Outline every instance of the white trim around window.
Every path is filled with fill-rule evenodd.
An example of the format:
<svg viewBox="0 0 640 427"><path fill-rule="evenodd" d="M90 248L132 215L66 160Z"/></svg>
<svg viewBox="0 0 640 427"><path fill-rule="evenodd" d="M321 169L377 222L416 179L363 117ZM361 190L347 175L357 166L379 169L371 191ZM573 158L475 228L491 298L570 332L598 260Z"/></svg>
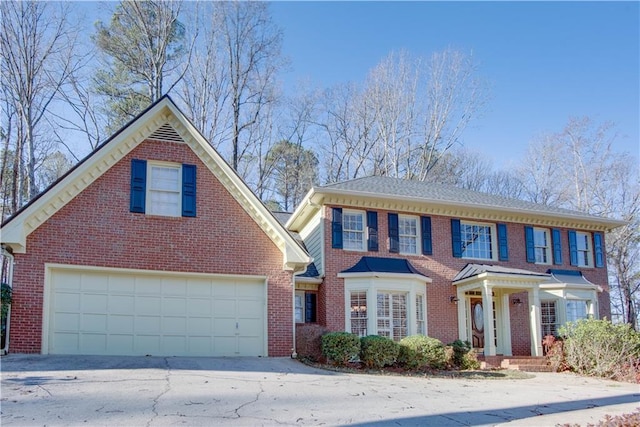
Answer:
<svg viewBox="0 0 640 427"><path fill-rule="evenodd" d="M545 228L539 228L535 227L533 230L534 236L535 263L545 265L551 264L551 239L550 230Z"/></svg>
<svg viewBox="0 0 640 427"><path fill-rule="evenodd" d="M398 217L398 231L399 253L406 255L416 255L420 253L421 246L421 242L420 238L421 234L420 227L420 219L418 216L404 215L400 214Z"/></svg>
<svg viewBox="0 0 640 427"><path fill-rule="evenodd" d="M594 267L594 258L592 240L592 233L576 231L576 245L578 261L578 267Z"/></svg>
<svg viewBox="0 0 640 427"><path fill-rule="evenodd" d="M469 259L497 260L499 251L497 238L496 225L492 223L484 223L460 220L460 234L461 240L462 258Z"/></svg>
<svg viewBox="0 0 640 427"><path fill-rule="evenodd" d="M408 336L420 334L426 335L428 331L427 316L426 284L431 280L426 278L418 278L414 276L398 275L379 277L369 277L341 275L344 279L345 287L345 330L362 336L381 334L395 340Z"/></svg>
<svg viewBox="0 0 640 427"><path fill-rule="evenodd" d="M343 209L342 216L342 224L343 246L343 250L360 251L366 251L367 235L366 212L363 211Z"/></svg>
<svg viewBox="0 0 640 427"><path fill-rule="evenodd" d="M146 213L152 215L179 217L182 215L182 165L180 164L165 162L147 161L147 175L146 200L147 200Z"/></svg>

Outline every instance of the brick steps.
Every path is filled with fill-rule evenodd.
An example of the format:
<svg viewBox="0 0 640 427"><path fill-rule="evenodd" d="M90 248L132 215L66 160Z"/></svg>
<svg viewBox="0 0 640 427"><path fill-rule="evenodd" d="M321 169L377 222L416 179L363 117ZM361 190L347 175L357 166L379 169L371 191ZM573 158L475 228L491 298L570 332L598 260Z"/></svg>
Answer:
<svg viewBox="0 0 640 427"><path fill-rule="evenodd" d="M481 363L481 369L493 369L497 368L517 370L529 372L553 372L553 369L549 366L545 357L523 356L479 356L478 358Z"/></svg>

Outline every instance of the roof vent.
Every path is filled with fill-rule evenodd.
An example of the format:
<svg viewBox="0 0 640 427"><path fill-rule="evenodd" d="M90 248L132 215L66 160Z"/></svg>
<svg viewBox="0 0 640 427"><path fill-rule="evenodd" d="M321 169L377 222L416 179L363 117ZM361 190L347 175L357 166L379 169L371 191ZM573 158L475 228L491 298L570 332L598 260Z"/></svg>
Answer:
<svg viewBox="0 0 640 427"><path fill-rule="evenodd" d="M171 142L184 143L185 142L176 131L169 123L166 123L152 133L148 138L161 141Z"/></svg>

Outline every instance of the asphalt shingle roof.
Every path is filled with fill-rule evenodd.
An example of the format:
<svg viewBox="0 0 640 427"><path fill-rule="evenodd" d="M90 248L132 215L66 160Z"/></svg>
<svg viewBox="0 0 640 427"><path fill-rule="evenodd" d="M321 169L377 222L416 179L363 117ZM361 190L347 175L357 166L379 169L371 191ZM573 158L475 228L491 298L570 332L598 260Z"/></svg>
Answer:
<svg viewBox="0 0 640 427"><path fill-rule="evenodd" d="M528 270L491 265L469 263L451 280L454 282L478 275L484 273L519 275L530 276L549 277L549 274L533 272Z"/></svg>
<svg viewBox="0 0 640 427"><path fill-rule="evenodd" d="M348 192L368 193L374 196L382 195L400 199L404 197L416 199L422 199L426 202L436 202L473 205L480 207L530 211L541 214L581 216L587 219L603 219L599 217L590 215L583 212L543 205L534 203L461 188L453 186L419 181L415 181L389 177L371 176L351 180L319 187L319 192L323 189L330 189Z"/></svg>

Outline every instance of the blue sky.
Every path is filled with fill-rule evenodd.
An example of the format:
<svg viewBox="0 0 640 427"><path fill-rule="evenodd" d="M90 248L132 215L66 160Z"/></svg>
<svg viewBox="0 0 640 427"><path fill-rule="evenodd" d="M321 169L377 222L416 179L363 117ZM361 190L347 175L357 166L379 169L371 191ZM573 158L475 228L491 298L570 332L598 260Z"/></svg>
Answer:
<svg viewBox="0 0 640 427"><path fill-rule="evenodd" d="M349 81L362 82L370 69L391 51L404 49L414 54L426 56L449 47L472 53L480 65L480 73L490 82L491 96L485 112L464 134L464 145L470 149L485 152L498 168L520 160L528 143L540 133L560 131L571 117L589 116L599 122L614 121L620 134L615 148L639 156L640 55L639 2L277 2L272 5L273 20L284 30L284 54L289 57L292 69L285 76L285 87L291 89L297 80L306 79L323 86Z"/></svg>

